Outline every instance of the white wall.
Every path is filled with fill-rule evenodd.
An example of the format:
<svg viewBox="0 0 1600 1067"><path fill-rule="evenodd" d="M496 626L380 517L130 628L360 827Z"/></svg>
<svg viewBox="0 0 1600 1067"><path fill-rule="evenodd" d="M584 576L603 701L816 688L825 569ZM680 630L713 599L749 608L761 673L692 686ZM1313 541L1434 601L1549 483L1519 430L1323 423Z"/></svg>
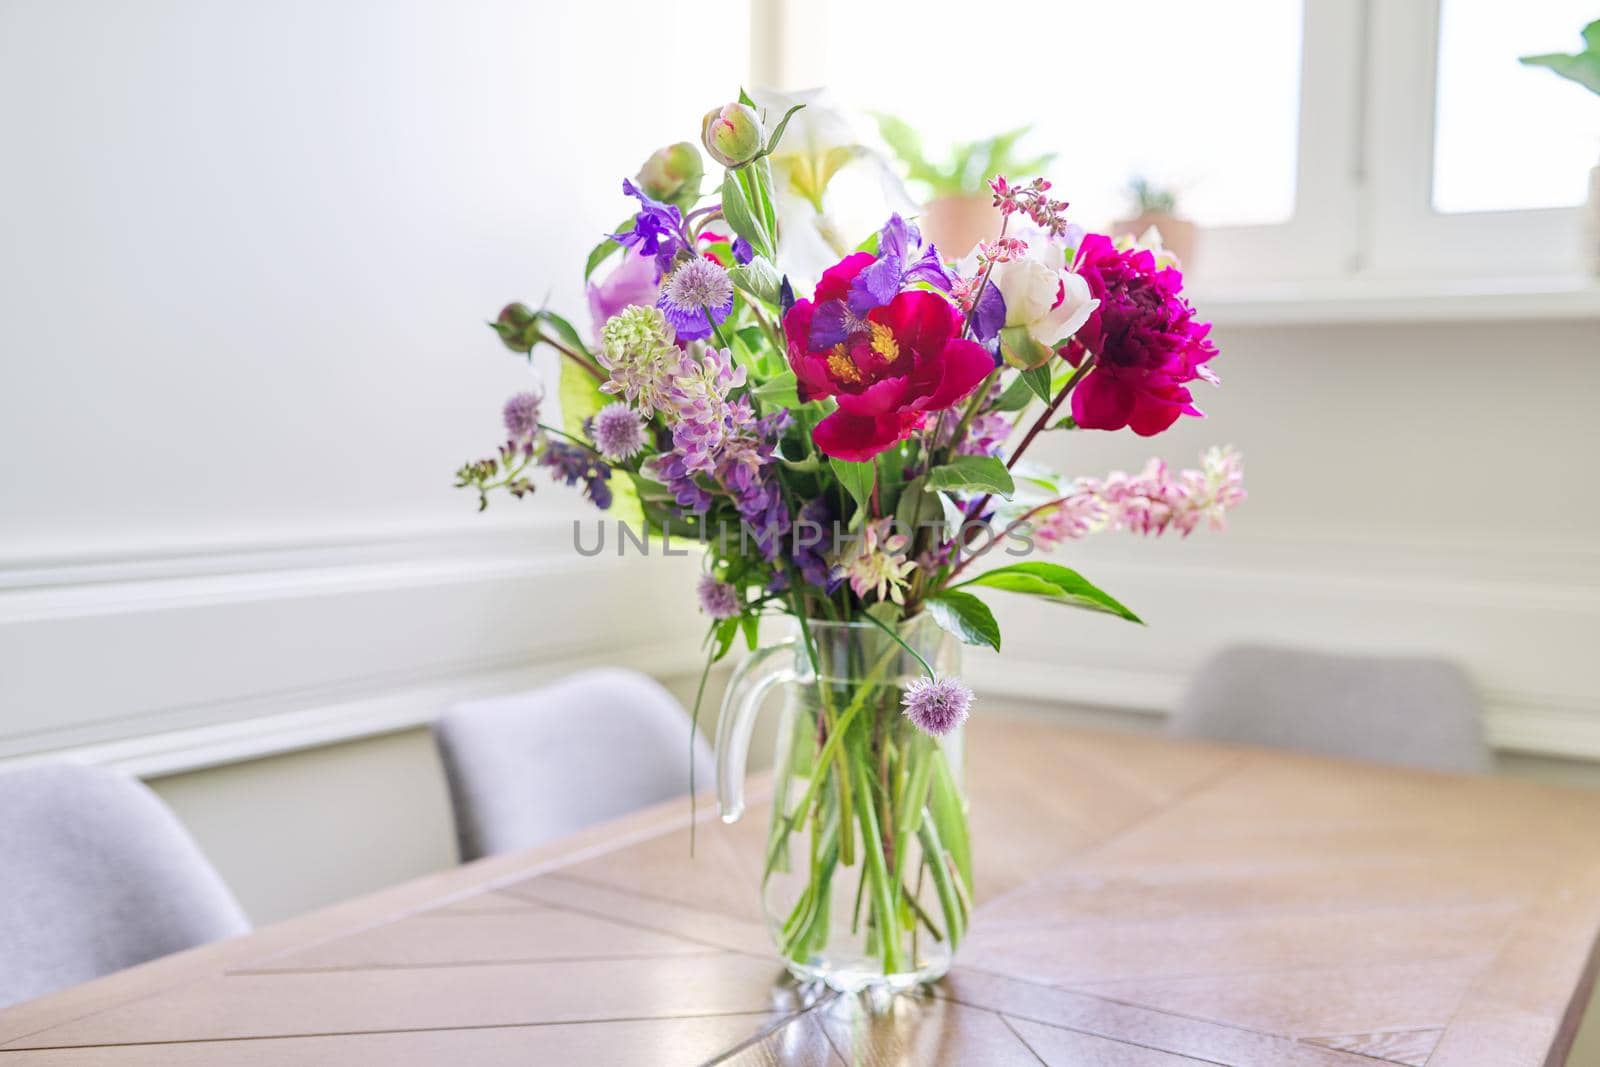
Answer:
<svg viewBox="0 0 1600 1067"><path fill-rule="evenodd" d="M1227 642L1254 639L1356 650L1434 652L1462 661L1486 695L1492 741L1515 750L1600 758L1600 682L1589 662L1600 632L1600 498L1585 489L1600 451L1600 424L1592 415L1600 390L1600 323L1590 321L1268 327L1219 325L1221 389L1198 389L1207 419L1186 421L1156 440L1080 432L1052 434L1041 452L1055 467L1081 473L1137 468L1149 454L1192 466L1206 443L1234 442L1244 453L1249 497L1226 534L1197 533L1187 541L1148 542L1109 534L1057 553L1144 615L1148 629L1011 602L1002 617L1008 645L1004 668L974 656L974 673L1010 690L1055 688L1073 701L1134 709L1167 707L1200 658Z"/></svg>
<svg viewBox="0 0 1600 1067"><path fill-rule="evenodd" d="M649 645L681 639L649 615L683 598L646 589L620 614L615 601L635 580L608 564L575 571L556 515L584 513L568 490L542 486L534 504L500 501L485 518L449 483L458 463L494 450L501 400L533 379L483 324L508 300L550 301L584 325L580 267L590 247L630 211L619 185L656 145L698 135L698 115L738 89L748 21L740 4L398 3L381 0L275 3L11 0L0 8L0 323L0 480L0 757L339 707L350 724L415 722L442 699L521 682L538 662L594 651L600 627ZM166 769L197 757L138 746L110 753L141 770ZM281 745L321 735L302 719L278 731ZM202 744L239 753L251 744L233 731Z"/></svg>

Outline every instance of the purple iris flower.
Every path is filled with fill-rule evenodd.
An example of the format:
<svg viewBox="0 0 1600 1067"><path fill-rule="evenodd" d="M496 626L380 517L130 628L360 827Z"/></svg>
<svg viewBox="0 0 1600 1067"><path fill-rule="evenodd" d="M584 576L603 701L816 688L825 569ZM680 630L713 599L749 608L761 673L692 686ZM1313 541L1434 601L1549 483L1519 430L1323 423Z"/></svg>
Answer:
<svg viewBox="0 0 1600 1067"><path fill-rule="evenodd" d="M846 299L826 301L817 305L812 321L810 342L813 350L823 350L845 341L851 334L860 330L869 311L887 305L906 287L917 282L924 282L944 291L949 292L953 284L933 244L923 242L920 230L894 213L878 235L877 259L860 271L851 282Z"/></svg>
<svg viewBox="0 0 1600 1067"><path fill-rule="evenodd" d="M971 316L974 337L981 343L988 345L995 340L1004 324L1007 312L1005 301L997 286L991 282L985 285Z"/></svg>
<svg viewBox="0 0 1600 1067"><path fill-rule="evenodd" d="M669 269L676 254L691 247L684 229L681 213L676 206L662 203L651 198L625 178L622 185L624 193L639 200L641 208L635 217L635 224L632 230L609 235L626 248L636 248L638 254L655 258L657 280Z"/></svg>
<svg viewBox="0 0 1600 1067"><path fill-rule="evenodd" d="M743 265L752 262L755 254L753 248L747 240L741 236L736 236L731 245L731 251L736 263Z"/></svg>

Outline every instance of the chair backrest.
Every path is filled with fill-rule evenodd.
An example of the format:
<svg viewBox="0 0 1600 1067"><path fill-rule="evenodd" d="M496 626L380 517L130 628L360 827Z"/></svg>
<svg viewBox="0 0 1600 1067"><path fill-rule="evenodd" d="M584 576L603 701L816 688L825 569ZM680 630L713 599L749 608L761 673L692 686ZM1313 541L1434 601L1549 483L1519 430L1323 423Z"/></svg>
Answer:
<svg viewBox="0 0 1600 1067"><path fill-rule="evenodd" d="M250 926L238 904L184 828L152 791L137 781L105 770L69 764L46 764L0 773L0 1007L200 944L246 932Z"/></svg>
<svg viewBox="0 0 1600 1067"><path fill-rule="evenodd" d="M1222 651L1204 664L1190 685L1170 723L1170 732L1182 736L1274 746L1333 756L1448 771L1479 772L1490 769L1491 757L1482 733L1480 700L1463 672L1452 663L1438 659L1340 655L1266 646L1236 646Z"/></svg>
<svg viewBox="0 0 1600 1067"><path fill-rule="evenodd" d="M687 792L692 742L699 789L713 781L714 769L708 744L693 734L688 714L671 694L649 677L630 670L602 669L580 673L539 690L457 705L441 716L433 728L451 795L462 862L537 844Z"/></svg>

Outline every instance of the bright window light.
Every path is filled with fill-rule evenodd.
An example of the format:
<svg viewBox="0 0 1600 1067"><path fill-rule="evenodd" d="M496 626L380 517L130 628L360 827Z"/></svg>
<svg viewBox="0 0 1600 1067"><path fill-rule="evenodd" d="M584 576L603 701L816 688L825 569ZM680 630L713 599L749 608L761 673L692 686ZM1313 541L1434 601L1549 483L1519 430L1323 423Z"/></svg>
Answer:
<svg viewBox="0 0 1600 1067"><path fill-rule="evenodd" d="M1208 226L1286 222L1294 212L1301 57L1301 5L1280 0L1156 0L1131 4L1016 0L993 9L1001 17L979 17L971 3L926 0L913 6L827 0L826 83L844 105L891 113L917 126L933 154L954 141L984 137L1026 123L1036 128L1022 148L1060 153L1050 175L1080 223L1096 226L1127 213L1126 185L1135 174L1177 189L1181 212ZM1003 99L986 90L989 84L1005 88Z"/></svg>
<svg viewBox="0 0 1600 1067"><path fill-rule="evenodd" d="M1600 162L1600 97L1542 68L1525 67L1516 61L1523 54L1578 51L1582 26L1600 16L1595 0L1540 0L1536 3L1501 4L1472 0L1442 0L1432 198L1436 211L1451 213L1570 207L1585 201L1589 169Z"/></svg>

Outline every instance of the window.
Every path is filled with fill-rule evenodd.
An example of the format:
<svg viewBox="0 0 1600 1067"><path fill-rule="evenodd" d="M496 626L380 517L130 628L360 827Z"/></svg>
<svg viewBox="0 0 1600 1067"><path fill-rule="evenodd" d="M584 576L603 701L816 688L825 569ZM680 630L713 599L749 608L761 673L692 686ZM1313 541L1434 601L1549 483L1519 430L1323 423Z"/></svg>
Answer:
<svg viewBox="0 0 1600 1067"><path fill-rule="evenodd" d="M1520 65L1520 55L1577 50L1579 29L1600 13L1592 0L1543 0L1539 3L1503 5L1473 0L1443 0L1440 11L1432 202L1435 211L1451 213L1574 207L1586 200L1589 168L1600 162L1600 100L1586 90L1545 70Z"/></svg>
<svg viewBox="0 0 1600 1067"><path fill-rule="evenodd" d="M935 160L952 144L1027 124L1035 130L1023 147L1059 151L1048 175L1072 204L1075 219L1097 226L1129 213L1124 190L1136 174L1178 191L1184 213L1209 227L1285 223L1294 213L1302 19L1298 5L1277 0L1222 0L1201 5L1188 0L1150 0L1136 4L1062 4L1053 0L1016 0L982 15L966 0L923 0L910 18L904 5L827 0L822 79L848 105L904 117L918 128ZM1002 110L983 89L986 70L1007 86L1009 100ZM885 43L916 34L916 52L885 61ZM924 26L960 27L960 32L919 33ZM1226 26L1249 26L1249 34L1218 32ZM1047 38L1051 46L1034 49L1029 38Z"/></svg>
<svg viewBox="0 0 1600 1067"><path fill-rule="evenodd" d="M1102 225L1126 212L1125 185L1135 174L1178 188L1181 210L1204 227L1192 275L1205 286L1303 286L1345 280L1440 282L1520 278L1515 287L1574 279L1584 261L1579 204L1586 198L1589 168L1600 160L1600 105L1580 88L1516 61L1522 53L1575 50L1581 28L1595 13L1592 0L1546 0L1513 6L1481 0L1143 0L1135 4L1019 0L982 10L951 0L926 0L913 8L853 0L756 0L754 75L777 72L784 88L828 85L843 105L898 114L922 131L931 149L1028 123L1036 128L1030 147L1061 152L1050 173L1083 225ZM1013 88L1003 107L981 91L987 70Z"/></svg>

